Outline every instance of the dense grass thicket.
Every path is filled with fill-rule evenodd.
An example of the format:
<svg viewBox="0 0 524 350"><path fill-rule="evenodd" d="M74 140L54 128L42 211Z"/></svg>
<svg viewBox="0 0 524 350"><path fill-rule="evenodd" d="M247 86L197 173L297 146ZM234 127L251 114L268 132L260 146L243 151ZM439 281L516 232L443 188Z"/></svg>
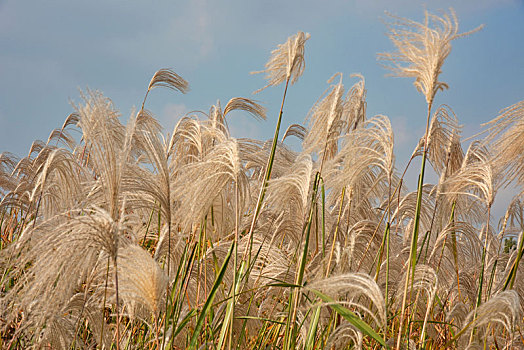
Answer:
<svg viewBox="0 0 524 350"><path fill-rule="evenodd" d="M265 120L265 108L249 98L233 98L223 107L218 103L206 113L183 116L167 136L147 107L147 95L159 86L186 93L190 85L172 70L161 69L152 77L140 108L124 124L110 100L97 91L86 91L63 126L53 131L46 142L36 141L24 159L7 153L0 154L0 347L7 349L43 348L48 349L225 349L366 349L523 348L524 271L520 261L524 252L524 207L521 193L508 203L505 217L493 217L491 210L499 188L510 185L522 190L524 183L524 100L504 109L465 150L458 121L450 106L433 106L435 95L448 86L439 77L453 40L471 33L460 33L454 12L438 15L427 13L423 24L394 16L387 28L397 51L378 55L395 76L412 78L427 105L427 126L407 166L421 166L418 184L404 184L405 169L395 168L393 131L387 116L366 116L366 90L363 76L352 76L353 85L345 88L342 73L335 74L303 124L280 130L286 93L305 71L304 53L309 34L299 32L274 50L265 68L268 88L285 88L273 140L263 141L231 137L225 118L234 110ZM297 153L286 146L289 137L299 138L301 147ZM426 183L424 174L431 169L439 176L437 184Z"/></svg>

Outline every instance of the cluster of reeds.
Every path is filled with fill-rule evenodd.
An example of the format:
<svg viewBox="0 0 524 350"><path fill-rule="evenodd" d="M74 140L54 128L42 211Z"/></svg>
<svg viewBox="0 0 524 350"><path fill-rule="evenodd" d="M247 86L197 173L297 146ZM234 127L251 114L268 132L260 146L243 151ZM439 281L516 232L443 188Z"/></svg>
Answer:
<svg viewBox="0 0 524 350"><path fill-rule="evenodd" d="M458 120L449 106L433 107L434 96L448 85L438 79L453 40L471 32L460 34L454 11L437 16L427 12L423 23L395 17L389 26L390 36L398 51L379 55L397 76L410 77L427 102L427 126L407 166L422 160L417 190L410 193L402 180L407 169L395 169L392 127L387 116L366 117L366 91L363 76L350 76L356 83L345 89L341 72L334 75L302 125L292 125L284 132L280 131L287 89L302 75L305 66L304 51L309 35L299 32L273 51L265 70L269 86L285 85L274 138L266 142L231 137L225 119L234 109L265 120L265 108L249 98L232 98L223 109L219 102L201 117L186 114L167 137L146 107L148 93L158 86L186 93L189 84L172 70L162 69L153 76L140 109L124 125L110 100L97 91L88 91L61 128L54 130L46 142L35 141L25 159L4 153L0 156L0 348L96 348L103 349L259 348L304 349L361 348L431 349L452 348L512 348L523 346L522 323L524 276L520 262L524 251L524 208L521 195L514 197L498 227L491 211L498 188L509 185L524 186L524 100L506 109L486 127L487 136L463 150ZM426 183L423 178L428 165L440 176L437 184ZM298 137L302 149L296 153L286 146L287 137Z"/></svg>

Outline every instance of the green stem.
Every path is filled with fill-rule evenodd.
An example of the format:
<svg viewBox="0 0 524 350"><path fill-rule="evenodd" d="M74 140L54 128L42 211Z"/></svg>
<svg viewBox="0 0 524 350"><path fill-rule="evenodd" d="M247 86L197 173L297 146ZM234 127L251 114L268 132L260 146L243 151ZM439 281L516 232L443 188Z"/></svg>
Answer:
<svg viewBox="0 0 524 350"><path fill-rule="evenodd" d="M510 272L506 280L504 285L503 290L506 290L509 286L509 289L512 289L514 284L517 273L519 263L524 253L524 231L522 231L520 237L517 253L517 256Z"/></svg>
<svg viewBox="0 0 524 350"><path fill-rule="evenodd" d="M258 216L260 212L269 180L271 176L271 173L277 146L280 127L283 114L283 110L288 88L290 77L288 77L285 86L282 100L278 119L272 143L272 147L270 153L267 164L264 178L263 183L261 187L253 217L250 227L249 232L249 258L252 252L253 236L253 232Z"/></svg>
<svg viewBox="0 0 524 350"><path fill-rule="evenodd" d="M416 209L415 213L413 230L411 239L410 254L407 267L401 312L401 317L396 347L400 349L400 345L402 336L402 330L405 314L406 303L408 286L411 274L411 291L413 284L413 279L416 265L417 249L418 235L420 220L420 215L422 202L423 186L424 177L428 146L428 136L432 104L432 100L428 102L426 128L424 139L424 145L422 157L421 168L418 180Z"/></svg>
<svg viewBox="0 0 524 350"><path fill-rule="evenodd" d="M321 178L322 185L321 186L322 209L322 258L326 257L325 256L325 208L325 187L323 178Z"/></svg>
<svg viewBox="0 0 524 350"><path fill-rule="evenodd" d="M304 239L304 246L300 261L298 273L295 281L295 285L302 286L307 257L309 246L309 241L313 216L315 210L316 204L315 200L317 195L320 176L320 172L317 172L314 182L313 191L312 191L310 207L308 218L302 236ZM296 329L295 322L297 314L297 310L300 298L301 292L300 288L296 288L290 293L289 312L289 318L286 324L286 330L284 342L285 349L291 349L295 348L295 337Z"/></svg>

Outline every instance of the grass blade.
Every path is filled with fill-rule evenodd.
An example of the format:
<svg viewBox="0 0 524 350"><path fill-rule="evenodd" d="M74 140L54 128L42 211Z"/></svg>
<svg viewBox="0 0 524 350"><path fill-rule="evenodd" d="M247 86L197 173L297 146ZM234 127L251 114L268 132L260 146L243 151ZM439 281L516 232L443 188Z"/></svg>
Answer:
<svg viewBox="0 0 524 350"><path fill-rule="evenodd" d="M335 300L328 296L316 290L310 290L315 294L321 299L325 302L335 311L341 316L365 334L371 337L385 348L389 350L389 346L386 343L384 339L378 333L374 331L372 327L364 321L357 315L348 309L338 304Z"/></svg>
<svg viewBox="0 0 524 350"><path fill-rule="evenodd" d="M206 317L211 308L214 299L224 276L233 251L235 244L233 243L230 248L215 281L207 299L200 314L194 331L192 336L190 340L189 349L196 349L197 342Z"/></svg>
<svg viewBox="0 0 524 350"><path fill-rule="evenodd" d="M305 347L306 350L310 350L314 349L315 341L318 325L320 313L320 306L321 305L317 306L314 312L306 340Z"/></svg>

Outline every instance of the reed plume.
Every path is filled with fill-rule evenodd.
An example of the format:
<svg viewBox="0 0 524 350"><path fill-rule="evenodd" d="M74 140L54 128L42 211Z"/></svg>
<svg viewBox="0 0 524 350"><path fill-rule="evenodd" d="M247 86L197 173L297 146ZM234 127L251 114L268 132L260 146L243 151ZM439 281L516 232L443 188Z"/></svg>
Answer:
<svg viewBox="0 0 524 350"><path fill-rule="evenodd" d="M286 81L290 81L293 85L303 73L305 68L304 49L306 41L310 38L310 34L299 31L296 35L290 36L284 44L278 45L278 48L272 51L270 59L265 65L266 69L264 70L251 72L251 74L266 73L266 78L268 81L268 85L254 92L259 92L270 86L278 85Z"/></svg>

